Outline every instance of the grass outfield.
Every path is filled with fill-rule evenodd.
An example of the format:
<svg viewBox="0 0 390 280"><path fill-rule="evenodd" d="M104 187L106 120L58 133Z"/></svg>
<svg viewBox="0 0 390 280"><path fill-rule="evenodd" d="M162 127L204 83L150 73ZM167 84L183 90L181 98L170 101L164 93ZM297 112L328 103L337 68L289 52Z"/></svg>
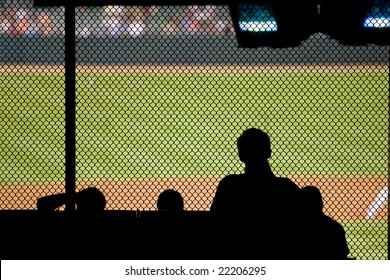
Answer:
<svg viewBox="0 0 390 280"><path fill-rule="evenodd" d="M350 252L349 257L354 257L358 260L388 260L388 221L382 220L375 220L371 221L365 221L345 222L341 223L346 231L347 241L349 246Z"/></svg>
<svg viewBox="0 0 390 280"><path fill-rule="evenodd" d="M329 174L366 175L387 175L387 135L389 78L388 73L368 72L359 73L210 73L172 74L122 73L100 73L80 74L77 78L77 143L78 179L103 179L196 176L221 176L229 172L240 172L242 167L237 159L235 141L241 130L252 126L261 127L270 133L273 145L272 167L280 175L325 175ZM0 168L2 185L31 182L62 181L64 172L64 101L63 76L56 73L0 73L1 93L1 161Z"/></svg>

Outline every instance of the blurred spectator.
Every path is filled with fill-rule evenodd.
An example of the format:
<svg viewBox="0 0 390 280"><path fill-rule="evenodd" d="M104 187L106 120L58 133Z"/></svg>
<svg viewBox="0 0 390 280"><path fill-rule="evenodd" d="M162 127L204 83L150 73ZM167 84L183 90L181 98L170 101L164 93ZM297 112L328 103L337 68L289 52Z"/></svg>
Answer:
<svg viewBox="0 0 390 280"><path fill-rule="evenodd" d="M210 34L215 32L214 27L214 22L216 15L216 11L217 7L213 5L207 5L203 6L199 6L195 14L195 19L199 22L200 26L200 31L203 33Z"/></svg>
<svg viewBox="0 0 390 280"><path fill-rule="evenodd" d="M224 20L220 19L216 22L215 27L216 33L217 35L221 35L234 34L235 31L234 30L233 24L228 20Z"/></svg>
<svg viewBox="0 0 390 280"><path fill-rule="evenodd" d="M78 6L80 7L76 7L76 11L75 15L76 19L76 28L75 32L76 36L85 38L91 36L92 34L91 28L92 24L93 23L88 20L90 20L89 11L88 7L84 6Z"/></svg>
<svg viewBox="0 0 390 280"><path fill-rule="evenodd" d="M103 25L104 27L107 32L106 34L112 36L118 36L123 34L126 28L124 18L125 7L123 6L116 6L110 5L104 7L104 13L103 18L104 16Z"/></svg>
<svg viewBox="0 0 390 280"><path fill-rule="evenodd" d="M178 30L180 30L180 23L181 25L180 17L178 16L173 16L164 27L162 31L163 31L163 34L168 35L175 34L173 33L178 33Z"/></svg>
<svg viewBox="0 0 390 280"><path fill-rule="evenodd" d="M54 21L53 16L50 12L46 11L42 11L37 17L37 24L36 30L37 34L46 36L55 35L57 34L57 31L55 29Z"/></svg>
<svg viewBox="0 0 390 280"><path fill-rule="evenodd" d="M124 14L125 14L124 19L126 23L126 28L127 34L133 37L137 37L143 35L147 32L146 20L149 14L148 7L134 6L126 6Z"/></svg>
<svg viewBox="0 0 390 280"><path fill-rule="evenodd" d="M8 14L8 20L10 23L9 29L8 30L8 34L16 36L25 34L25 33L29 27L31 20L30 16L25 8L23 7L18 3L13 5L9 13Z"/></svg>
<svg viewBox="0 0 390 280"><path fill-rule="evenodd" d="M6 1L7 2L0 7L0 34L6 34L14 36L27 35L39 35L46 36L59 35L64 28L63 7L47 8L46 9L33 7L33 1L19 1L15 3L14 2Z"/></svg>
<svg viewBox="0 0 390 280"><path fill-rule="evenodd" d="M11 27L11 22L3 9L1 10L0 11L0 34L8 34Z"/></svg>
<svg viewBox="0 0 390 280"><path fill-rule="evenodd" d="M194 35L196 34L223 35L234 32L229 13L225 7L220 7L212 5L195 5L178 7L142 6L117 6L110 5L101 7L92 7L80 6L76 8L76 35L81 37L98 36L127 36L137 37L147 34L156 35L154 34L177 35L185 33ZM64 7L40 8L33 7L33 0L20 0L16 2L12 0L5 0L0 9L0 34L7 34L15 36L24 35L39 35L43 36L64 35Z"/></svg>
<svg viewBox="0 0 390 280"><path fill-rule="evenodd" d="M199 7L196 5L192 6L190 6L188 11L184 17L183 18L181 22L183 26L190 34L194 34L201 30L201 25L198 19L198 13Z"/></svg>

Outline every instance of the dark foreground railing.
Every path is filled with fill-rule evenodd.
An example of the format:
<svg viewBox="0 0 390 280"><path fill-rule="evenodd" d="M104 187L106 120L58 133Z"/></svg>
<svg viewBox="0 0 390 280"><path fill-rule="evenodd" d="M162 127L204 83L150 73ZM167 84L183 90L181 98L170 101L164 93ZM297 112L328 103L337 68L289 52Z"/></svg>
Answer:
<svg viewBox="0 0 390 280"><path fill-rule="evenodd" d="M44 214L37 211L23 211L0 211L0 224L2 231L2 240L1 259L100 259L104 260L133 259L209 259L212 255L210 251L212 247L209 234L210 226L209 211L188 211L175 215L170 215L164 212L150 211L139 212L135 211L105 211L100 215L82 215L75 213L57 212L48 214Z"/></svg>

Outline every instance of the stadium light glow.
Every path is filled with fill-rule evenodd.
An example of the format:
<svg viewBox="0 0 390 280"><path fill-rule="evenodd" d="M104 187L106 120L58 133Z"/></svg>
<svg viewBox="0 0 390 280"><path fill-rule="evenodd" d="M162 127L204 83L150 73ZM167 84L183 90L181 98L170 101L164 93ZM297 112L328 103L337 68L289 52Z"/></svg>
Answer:
<svg viewBox="0 0 390 280"><path fill-rule="evenodd" d="M314 27L313 21L316 21L317 0L297 0L293 1L279 0L232 0L229 5L235 31L238 42L241 47L260 47L262 46L276 48L293 47L297 46L311 35Z"/></svg>
<svg viewBox="0 0 390 280"><path fill-rule="evenodd" d="M311 35L315 33L324 33L344 45L362 45L373 44L386 45L390 44L390 0L297 0L293 1L279 0L233 0L229 6L238 42L241 47L292 47L297 46Z"/></svg>
<svg viewBox="0 0 390 280"><path fill-rule="evenodd" d="M321 12L319 16L320 20L320 27L322 32L328 34L332 38L337 40L340 44L347 45L364 45L371 44L386 45L390 44L390 0L342 0L322 0L321 5Z"/></svg>
<svg viewBox="0 0 390 280"><path fill-rule="evenodd" d="M239 22L239 26L242 31L255 32L274 32L278 30L276 21L265 21L267 22L255 21L247 22L241 21L243 22Z"/></svg>
<svg viewBox="0 0 390 280"><path fill-rule="evenodd" d="M366 28L390 28L390 18L382 17L367 17L364 22L363 26Z"/></svg>
<svg viewBox="0 0 390 280"><path fill-rule="evenodd" d="M364 19L363 26L365 28L390 28L390 1L388 0L373 0L373 2L372 6L367 13Z"/></svg>
<svg viewBox="0 0 390 280"><path fill-rule="evenodd" d="M252 4L248 3L239 4L238 7L238 24L241 31L248 32L275 32L278 30L278 26L274 16L274 13L270 4L266 2L264 3L256 3Z"/></svg>

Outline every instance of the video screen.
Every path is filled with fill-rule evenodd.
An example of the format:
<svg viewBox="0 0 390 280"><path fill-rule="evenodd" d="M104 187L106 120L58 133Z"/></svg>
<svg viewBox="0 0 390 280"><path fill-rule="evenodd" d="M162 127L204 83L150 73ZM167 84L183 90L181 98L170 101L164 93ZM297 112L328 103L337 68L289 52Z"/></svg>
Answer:
<svg viewBox="0 0 390 280"><path fill-rule="evenodd" d="M246 32L261 33L274 32L278 30L278 26L276 21L274 15L273 9L269 3L265 2L266 3L243 3L239 4L238 9L238 16L239 26L240 30Z"/></svg>
<svg viewBox="0 0 390 280"><path fill-rule="evenodd" d="M363 26L365 28L390 28L390 0L373 0L373 3L366 16L364 19Z"/></svg>

